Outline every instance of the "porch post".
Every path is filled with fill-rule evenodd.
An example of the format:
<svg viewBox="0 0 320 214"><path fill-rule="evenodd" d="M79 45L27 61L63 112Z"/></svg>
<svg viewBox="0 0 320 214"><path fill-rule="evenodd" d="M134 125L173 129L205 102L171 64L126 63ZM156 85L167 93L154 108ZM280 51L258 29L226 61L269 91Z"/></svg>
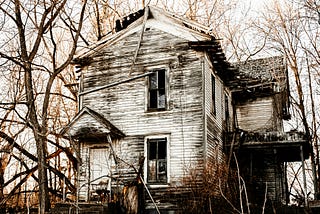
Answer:
<svg viewBox="0 0 320 214"><path fill-rule="evenodd" d="M303 151L303 147L304 146L300 145L300 152L302 167L303 176L304 190L305 203L305 207L308 207L307 188L306 175L305 171L304 156Z"/></svg>

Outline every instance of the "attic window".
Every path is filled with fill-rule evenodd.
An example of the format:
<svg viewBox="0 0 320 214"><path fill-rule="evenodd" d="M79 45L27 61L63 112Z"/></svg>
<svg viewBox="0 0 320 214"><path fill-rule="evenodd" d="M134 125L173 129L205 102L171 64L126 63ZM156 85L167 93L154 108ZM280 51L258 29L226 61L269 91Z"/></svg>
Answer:
<svg viewBox="0 0 320 214"><path fill-rule="evenodd" d="M159 69L149 76L148 85L148 110L165 110L166 108L167 99L166 94L166 70L164 69Z"/></svg>

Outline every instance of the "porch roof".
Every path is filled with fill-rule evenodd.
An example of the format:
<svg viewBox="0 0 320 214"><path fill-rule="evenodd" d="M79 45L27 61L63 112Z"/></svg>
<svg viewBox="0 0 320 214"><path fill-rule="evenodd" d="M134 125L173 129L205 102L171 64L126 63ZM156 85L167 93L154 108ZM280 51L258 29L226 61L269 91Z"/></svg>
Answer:
<svg viewBox="0 0 320 214"><path fill-rule="evenodd" d="M231 133L230 132L229 139L226 143L226 149L241 150L243 152L263 150L273 150L277 152L279 160L287 162L301 161L301 152L303 152L303 159L308 159L309 158L311 146L306 138L305 134L301 132L293 130L289 132L248 132L241 130L237 130L237 132Z"/></svg>
<svg viewBox="0 0 320 214"><path fill-rule="evenodd" d="M109 134L113 137L117 138L121 138L125 136L125 134L115 126L108 120L102 115L95 111L87 107L83 107L68 125L59 132L63 135L68 136L74 138L97 138L104 137Z"/></svg>

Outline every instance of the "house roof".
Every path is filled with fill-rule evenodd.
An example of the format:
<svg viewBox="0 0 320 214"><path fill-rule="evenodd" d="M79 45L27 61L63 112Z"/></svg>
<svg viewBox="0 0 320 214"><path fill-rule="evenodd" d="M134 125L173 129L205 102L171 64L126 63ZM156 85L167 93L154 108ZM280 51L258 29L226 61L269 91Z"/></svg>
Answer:
<svg viewBox="0 0 320 214"><path fill-rule="evenodd" d="M261 87L265 89L269 88L273 91L279 92L287 90L288 86L287 77L287 68L283 56L275 56L273 57L250 60L245 62L235 63L234 65L237 69L234 74L234 78L227 83L233 92L249 90L256 88Z"/></svg>
<svg viewBox="0 0 320 214"><path fill-rule="evenodd" d="M104 37L91 46L83 49L79 51L74 59L75 64L84 65L90 64L91 58L101 49L107 47L128 36L136 32L140 33L140 43L143 38L143 32L149 27L153 27L170 34L183 38L188 42L189 48L207 53L208 58L212 64L217 74L233 92L247 92L254 88L256 95L274 92L286 91L288 87L286 68L283 57L272 57L231 64L227 61L219 40L214 35L210 28L191 20L153 6L147 6L146 8L130 14L121 20L117 20L115 29L113 34L109 34ZM136 56L139 52L140 44L137 44Z"/></svg>
<svg viewBox="0 0 320 214"><path fill-rule="evenodd" d="M75 138L97 138L104 137L109 134L114 137L120 138L126 135L116 127L108 120L100 114L93 110L87 107L83 107L81 110L65 128L61 132L62 135L66 135Z"/></svg>
<svg viewBox="0 0 320 214"><path fill-rule="evenodd" d="M189 47L198 51L205 51L208 55L218 75L224 80L232 78L234 69L229 62L226 61L226 57L222 50L219 39L216 39L211 29L199 23L153 6L149 6L145 8L129 15L120 20L116 20L116 26L113 33L107 35L92 45L82 49L78 52L74 59L75 64L85 65L90 64L91 57L101 49L111 45L124 38L136 32L140 33L140 40L143 40L143 33L149 26L184 39L189 43ZM140 46L137 44L137 55Z"/></svg>
<svg viewBox="0 0 320 214"><path fill-rule="evenodd" d="M99 49L112 44L117 41L136 32L142 32L149 26L157 28L185 39L191 41L211 40L213 34L210 29L196 22L182 17L156 7L152 6L147 6L147 7L134 13L130 14L122 19L116 21L116 28L114 29L114 33L110 33L105 36L94 44L88 47L84 48L79 51L74 59L76 63L91 56Z"/></svg>

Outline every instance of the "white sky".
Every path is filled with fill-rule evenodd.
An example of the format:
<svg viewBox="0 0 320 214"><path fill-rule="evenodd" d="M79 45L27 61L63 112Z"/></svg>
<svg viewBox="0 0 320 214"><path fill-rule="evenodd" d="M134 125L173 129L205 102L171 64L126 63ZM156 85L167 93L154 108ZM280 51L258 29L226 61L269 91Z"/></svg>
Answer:
<svg viewBox="0 0 320 214"><path fill-rule="evenodd" d="M264 5L269 2L270 4L271 0L249 0L251 4L253 10L257 10L257 11L263 8ZM246 1L248 0L243 0Z"/></svg>

